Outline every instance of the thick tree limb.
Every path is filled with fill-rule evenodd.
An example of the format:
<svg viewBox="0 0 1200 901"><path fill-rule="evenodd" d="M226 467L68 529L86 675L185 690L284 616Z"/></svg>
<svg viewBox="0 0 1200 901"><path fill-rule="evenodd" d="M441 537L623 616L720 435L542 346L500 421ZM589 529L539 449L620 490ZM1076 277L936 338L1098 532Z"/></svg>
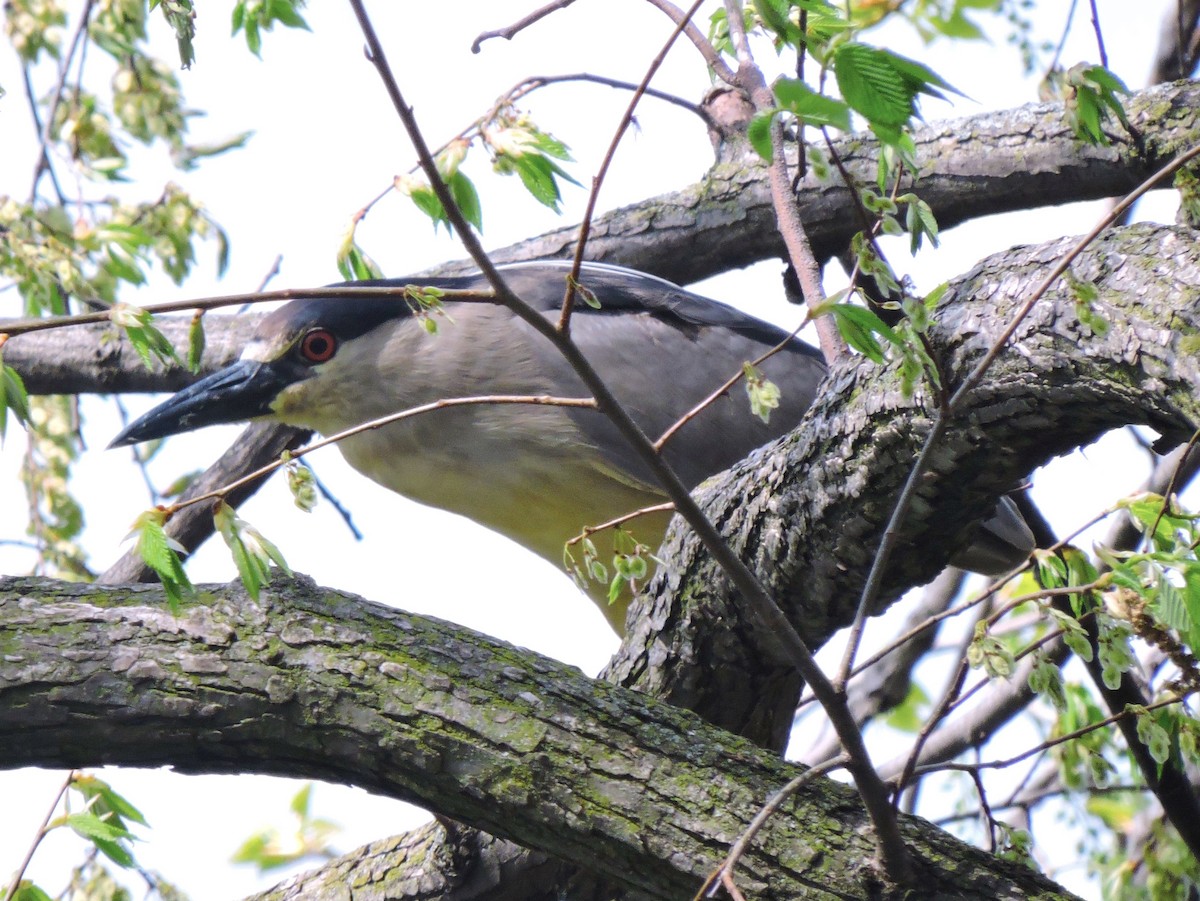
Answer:
<svg viewBox="0 0 1200 901"><path fill-rule="evenodd" d="M933 207L942 228L994 213L1122 195L1182 150L1200 142L1200 127L1193 112L1200 107L1200 83L1180 82L1150 88L1129 98L1129 117L1145 146L1119 134L1108 148L1076 142L1063 120L1061 105L1043 104L932 124L916 131L917 155L924 163L918 192ZM640 269L687 284L725 270L783 255L767 187L765 168L743 161L716 166L702 183L606 214L593 223L586 257ZM150 374L128 345L102 326L16 336L5 345L5 362L19 371L32 393L92 393L177 390L191 379L181 368ZM816 184L811 177L798 186L799 210L819 255L826 258L842 250L859 226L844 186ZM204 371L230 361L244 343L254 318L211 316L206 319L209 341ZM493 252L495 262L570 257L579 226L573 225ZM853 176L868 184L874 180L876 144L869 135L853 134L835 145ZM185 325L163 326L177 348L186 346ZM445 271L460 270L470 264L458 263L441 267Z"/></svg>
<svg viewBox="0 0 1200 901"><path fill-rule="evenodd" d="M198 602L172 617L157 586L116 588L17 578L0 582L0 758L6 766L171 765L182 772L255 772L332 779L429 806L443 814L582 865L619 884L658 899L687 897L766 797L798 772L770 753L643 695L587 679L574 669L443 623L403 613L302 582L281 584L253 602L237 587L207 586ZM787 803L742 861L738 882L758 898L857 898L881 892L869 863L874 851L864 813L851 788L820 779ZM973 849L917 818L904 818L902 828L921 880L923 898L1065 898L1040 875ZM384 886L374 881L355 897L389 897Z"/></svg>
<svg viewBox="0 0 1200 901"><path fill-rule="evenodd" d="M4 362L20 373L30 394L88 394L162 392L179 390L199 378L181 365L150 370L116 328L106 325L87 324L29 333L12 337L4 346ZM199 375L205 375L233 362L251 336L258 314L237 315L209 315L205 317L206 344ZM159 316L155 322L183 359L187 358L189 316ZM0 333L5 322L0 319Z"/></svg>
<svg viewBox="0 0 1200 901"><path fill-rule="evenodd" d="M916 192L932 206L941 228L999 213L1123 195L1183 150L1200 142L1200 127L1194 112L1200 105L1200 83L1180 82L1149 88L1130 97L1126 106L1136 138L1115 127L1108 148L1079 143L1068 127L1061 104L1032 104L1011 110L931 123L915 130L916 155L922 164ZM614 211L593 222L586 258L631 266L686 284L737 267L785 255L770 200L765 166L745 160L716 166L696 185ZM827 259L842 251L861 226L842 182L821 184L811 175L796 186L799 211L818 257ZM578 229L573 225L491 252L495 262L570 257ZM872 136L858 132L833 144L852 176L862 184L874 183L879 146ZM441 268L452 272L470 264L458 263Z"/></svg>
<svg viewBox="0 0 1200 901"><path fill-rule="evenodd" d="M435 822L401 835L374 842L346 854L313 871L300 874L246 901L320 901L346 898L348 887L357 901L427 901L432 898L438 901L561 901L558 885L572 868L562 862L476 830L452 828L447 835L447 824Z"/></svg>
<svg viewBox="0 0 1200 901"><path fill-rule="evenodd" d="M884 605L909 586L927 581L968 538L969 524L985 515L999 494L1049 458L1090 442L1111 428L1131 423L1149 423L1176 440L1186 438L1200 418L1200 357L1187 348L1200 324L1200 255L1194 231L1140 225L1108 234L1076 263L1074 277L1096 284L1099 309L1112 325L1106 337L1095 336L1077 322L1074 297L1060 284L1018 332L1016 346L1002 353L965 416L948 432L905 529L905 544L885 579ZM703 508L754 568L811 646L818 647L851 617L865 571L929 422L929 397L904 398L898 389L895 370L856 362L836 367L813 408L792 434L740 464L704 493ZM739 600L694 541L675 523L660 554L671 563L636 603L630 631L608 675L701 713L707 720L781 748L799 688L792 673L764 666L764 657L739 622ZM949 391L987 349L1027 291L1071 244L1065 240L995 255L952 284L937 311L938 324L929 336Z"/></svg>

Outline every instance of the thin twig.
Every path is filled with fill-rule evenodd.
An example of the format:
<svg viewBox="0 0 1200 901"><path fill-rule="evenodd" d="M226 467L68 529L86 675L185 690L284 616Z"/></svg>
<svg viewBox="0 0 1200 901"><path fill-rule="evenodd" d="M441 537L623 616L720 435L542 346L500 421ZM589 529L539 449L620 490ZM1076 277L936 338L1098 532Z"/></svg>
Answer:
<svg viewBox="0 0 1200 901"><path fill-rule="evenodd" d="M58 107L61 103L71 62L83 39L90 16L96 0L86 0L80 14L80 18L72 35L68 52L64 56L60 67L58 80L51 94L51 101L39 138L38 164L35 170L30 198L31 204L36 196L37 184L42 168L43 161L49 162L48 151Z"/></svg>
<svg viewBox="0 0 1200 901"><path fill-rule="evenodd" d="M849 768L875 831L880 866L890 880L905 885L911 877L911 865L894 810L889 801L886 789L875 770L861 733L848 706L844 687L831 682L814 662L818 682L801 672L826 711L846 753L852 761ZM811 311L824 301L820 267L812 251L788 176L781 122L776 117L771 126L773 159L768 169L773 204L778 226L806 303ZM726 0L726 16L731 40L740 61L735 85L747 93L757 110L764 111L773 107L774 99L761 70L755 63L744 27L740 3ZM816 324L821 348L827 362L832 363L845 353L846 346L831 317L818 317Z"/></svg>
<svg viewBox="0 0 1200 901"><path fill-rule="evenodd" d="M590 73L578 73L547 76L529 76L504 95L510 102L520 99L541 88L557 84L576 82L585 82L627 91L636 91L640 86L634 83ZM708 124L712 121L702 106L677 95L650 87L645 87L642 92L645 96L664 101L694 114Z"/></svg>
<svg viewBox="0 0 1200 901"><path fill-rule="evenodd" d="M716 77L732 86L736 86L736 75L695 24L687 22L684 33L701 54ZM677 24L688 20L681 9L667 0L647 0L648 3L661 11Z"/></svg>
<svg viewBox="0 0 1200 901"><path fill-rule="evenodd" d="M1044 77L1048 76L1053 73L1057 69L1069 35L1076 11L1078 0L1071 0L1064 23L1062 32L1051 59Z"/></svg>
<svg viewBox="0 0 1200 901"><path fill-rule="evenodd" d="M183 508L207 500L221 499L230 492L311 453L356 435L437 410L466 406L495 405L521 405L554 406L593 409L597 406L592 398L573 398L542 395L482 395L442 399L368 421L336 433L291 452L288 460L276 460L230 483L206 493L161 508L169 515Z"/></svg>
<svg viewBox="0 0 1200 901"><path fill-rule="evenodd" d="M654 441L655 450L660 451L673 436L690 421L727 392L743 378L745 374L744 369L738 371L678 419ZM811 318L806 314L803 320L787 337L752 361L750 365L756 368L789 345L809 322Z"/></svg>
<svg viewBox="0 0 1200 901"><path fill-rule="evenodd" d="M481 123L488 122L507 104L511 104L543 87L561 83L576 82L593 83L622 90L635 91L638 86L633 83L588 73L578 73L548 76L529 76L518 82L502 94L492 105L486 114L475 120L433 151L435 158L443 152L455 141L471 141L479 135ZM682 108L697 115L707 126L711 126L712 119L703 107L676 95L648 87L643 94ZM352 223L356 224L364 219L373 207L398 187L401 182L401 176L395 176L389 186L378 193L352 216ZM407 174L413 174L421 168L418 161L409 169Z"/></svg>
<svg viewBox="0 0 1200 901"><path fill-rule="evenodd" d="M641 517L661 512L670 512L675 509L674 504L668 501L663 503L647 506L614 518L599 524L587 526L579 533L566 542L567 547L573 546L588 538L593 534L621 526L630 521Z"/></svg>
<svg viewBox="0 0 1200 901"><path fill-rule="evenodd" d="M769 820L789 798L815 778L846 766L850 759L843 755L810 767L790 781L766 802L734 843L719 867L710 874L692 900L699 901L720 881L728 890L732 881L734 868L753 840Z"/></svg>
<svg viewBox="0 0 1200 901"><path fill-rule="evenodd" d="M1096 39L1101 66L1108 69L1108 59L1099 19L1096 0L1089 0L1090 4L1091 17L1091 21Z"/></svg>
<svg viewBox="0 0 1200 901"><path fill-rule="evenodd" d="M1046 739L1038 745L1012 757L973 763L961 763L950 761L916 767L913 772L913 776L922 776L933 772L950 771L965 771L1007 768L1064 743L1075 740L1100 729L1103 729L1120 721L1141 714L1141 710L1136 714L1128 710L1122 710L1095 722L1080 727L1068 733ZM1180 703L1184 700L1179 697L1170 697L1145 705L1145 711L1149 712Z"/></svg>
<svg viewBox="0 0 1200 901"><path fill-rule="evenodd" d="M303 299L362 299L371 298L400 300L413 289L421 290L422 284L403 283L392 286L332 286L304 289L291 288L272 291L236 294L150 304L139 308L153 315L250 304ZM27 333L84 324L104 323L111 321L111 309L63 316L0 321L0 335L9 337ZM496 294L491 289L444 289L439 295L439 299L445 301L501 304Z"/></svg>
<svg viewBox="0 0 1200 901"><path fill-rule="evenodd" d="M3 901L10 901L15 895L19 887L24 874L28 867L36 850L47 833L47 828L60 802L75 780L77 774L75 770L71 770L55 795L53 802L37 832L22 862L15 873L12 880L4 894Z"/></svg>
<svg viewBox="0 0 1200 901"><path fill-rule="evenodd" d="M1193 433L1179 459L1178 464L1174 467L1171 478L1163 495L1163 502L1151 527L1146 533L1148 537L1155 535L1161 522L1171 504L1171 496L1175 493L1178 481L1184 472L1188 458L1200 440L1200 429Z"/></svg>
<svg viewBox="0 0 1200 901"><path fill-rule="evenodd" d="M768 179L778 230L783 239L790 263L797 276L806 305L811 313L825 302L820 265L813 252L798 206L787 167L787 157L781 121L776 116L771 125L772 159L768 167ZM739 65L735 84L749 96L756 110L761 113L774 108L775 99L753 57L741 18L740 5L732 0L726 0L726 13L731 39L738 55ZM846 353L847 346L831 316L816 316L815 321L819 345L827 363L832 364Z"/></svg>
<svg viewBox="0 0 1200 901"><path fill-rule="evenodd" d="M597 173L593 176L591 189L580 225L569 277L567 278L565 291L557 329L564 334L568 333L582 263L600 190L621 141L633 119L635 111L650 82L661 67L674 43L704 1L695 0L682 22L677 23L664 45L649 65L618 124Z"/></svg>
<svg viewBox="0 0 1200 901"><path fill-rule="evenodd" d="M56 198L60 206L66 206L67 200L53 167L48 150L48 145L44 142L40 144L39 154L31 187L30 201L31 205L36 198L37 184L43 172L48 174L55 192ZM43 134L43 125L38 114L38 104L28 66L22 66L22 79L28 105L37 135Z"/></svg>
<svg viewBox="0 0 1200 901"><path fill-rule="evenodd" d="M471 46L472 53L477 54L481 51L481 45L489 39L498 38L510 40L517 34L553 12L569 7L576 0L554 0L524 17L506 28L484 32L477 36Z"/></svg>

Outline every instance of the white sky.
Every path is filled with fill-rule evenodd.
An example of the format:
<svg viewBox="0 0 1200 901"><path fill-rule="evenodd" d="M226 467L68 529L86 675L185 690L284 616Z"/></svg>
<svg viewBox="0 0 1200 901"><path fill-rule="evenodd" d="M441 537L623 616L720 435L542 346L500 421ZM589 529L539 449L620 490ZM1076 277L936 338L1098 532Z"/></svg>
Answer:
<svg viewBox="0 0 1200 901"><path fill-rule="evenodd" d="M280 253L283 267L272 287L316 285L338 280L334 254L350 216L412 164L414 158L370 64L348 6L316 3L307 13L314 31L267 34L261 63L228 35L229 3L202 7L195 67L179 74L190 105L208 114L191 125L196 141L214 141L248 128L257 131L247 149L205 163L194 174L173 173L139 150L152 172L144 197L167 179L184 184L231 233L231 269L223 281L213 279L213 249L201 248L197 274L182 290L159 278L138 298L144 302L253 290ZM346 467L337 452L323 451L313 459L319 475L352 512L367 540L356 544L326 503L309 517L297 512L282 484L272 483L242 513L278 544L293 566L323 583L422 613L441 616L597 672L617 644L599 614L554 567L469 522L389 496ZM444 4L375 2L370 9L402 89L433 144L461 130L507 88L527 75L588 72L636 81L671 29L669 23L645 3L577 3L510 42L492 41L476 56L468 49L476 33L520 19L535 3L467 0L446 17ZM153 829L138 850L140 861L174 879L197 901L236 896L278 881L225 865L231 852L256 826L281 823L297 783L260 777L183 777L164 771L108 772L107 777L146 812ZM711 157L701 125L686 112L647 99L601 194L601 210L688 185L703 175ZM120 427L110 407L92 399L83 406L90 446L77 468L78 492L89 514L84 542L98 571L116 557L129 523L149 503L127 452L101 449ZM946 234L941 251L923 256L910 272L924 289L965 270L985 253L1088 229L1100 207L1079 205L973 223ZM994 45L939 46L933 67L974 101L926 102L927 118L945 118L1030 102L1036 96L998 22ZM578 160L570 172L588 185L628 98L596 85L547 88L528 101L537 121L572 146ZM1091 450L1083 464L1063 465L1038 482L1038 496L1063 530L1091 515L1096 484L1133 489L1144 476L1142 463L1120 438ZM463 253L399 197L379 203L360 230L360 244L394 277ZM586 195L568 187L562 219L536 205L513 180L490 178L479 155L467 168L484 195L485 243L498 246L578 220ZM16 866L62 775L19 770L0 774L0 880ZM409 827L424 816L395 801L340 787L319 786L315 809L346 827L337 845L344 850ZM0 62L0 194L27 197L34 159L19 72L7 49ZM1143 84L1165 0L1143 5L1135 18L1124 3L1101 0L1111 67L1133 87ZM790 326L797 314L782 300L773 263L701 285L704 292ZM15 475L24 448L21 434L12 432L0 452L0 540L22 537L25 502ZM237 431L212 429L164 452L153 469L160 485L215 458ZM680 44L654 85L695 100L708 82L697 54ZM69 841L57 840L39 853L29 874L53 892L79 850ZM222 546L208 545L188 565L195 581L229 581L236 573ZM1090 30L1081 13L1063 62L1096 58ZM29 555L0 545L0 572L21 573L29 568ZM914 56L925 52L909 32L890 32L889 47ZM1043 36L1054 41L1067 4L1045 3L1054 12ZM157 14L152 21L166 59L174 49ZM0 294L0 316L15 314L15 298ZM1168 199L1152 215L1167 222L1171 215ZM905 257L897 246L892 260L901 268ZM135 411L151 400L131 399Z"/></svg>

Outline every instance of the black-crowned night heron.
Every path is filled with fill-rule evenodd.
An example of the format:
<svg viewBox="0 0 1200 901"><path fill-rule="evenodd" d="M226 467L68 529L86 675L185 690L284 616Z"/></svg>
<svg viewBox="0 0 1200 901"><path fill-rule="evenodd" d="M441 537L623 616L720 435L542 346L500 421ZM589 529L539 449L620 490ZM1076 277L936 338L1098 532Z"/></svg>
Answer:
<svg viewBox="0 0 1200 901"><path fill-rule="evenodd" d="M547 340L500 304L448 301L439 334L430 335L404 302L393 298L341 299L296 300L266 315L239 361L181 391L122 431L112 446L127 445L213 424L263 416L330 435L367 421L442 399L482 395L587 396L579 379ZM469 517L556 563L563 559L564 543L583 529L664 500L663 493L610 421L594 409L525 405L477 405L441 409L346 438L338 446L351 466L398 494ZM599 305L575 304L571 337L646 434L654 439L750 361L788 338L782 330L656 277L600 264L584 264L580 280ZM665 457L687 486L695 486L796 425L812 402L826 369L816 349L792 339L760 368L780 388L780 403L766 424L752 412L744 391L728 392L683 426L665 447ZM1004 571L1028 555L1034 540L1010 502L1004 501L955 563L987 574ZM549 261L501 267L506 282L519 297L550 318L560 313L569 266ZM443 288L487 290L486 280L479 274L458 278L421 278L357 284L428 285ZM629 528L646 544L657 548L669 519L661 513L635 521ZM626 604L608 605L603 586L595 597L612 626L622 631Z"/></svg>

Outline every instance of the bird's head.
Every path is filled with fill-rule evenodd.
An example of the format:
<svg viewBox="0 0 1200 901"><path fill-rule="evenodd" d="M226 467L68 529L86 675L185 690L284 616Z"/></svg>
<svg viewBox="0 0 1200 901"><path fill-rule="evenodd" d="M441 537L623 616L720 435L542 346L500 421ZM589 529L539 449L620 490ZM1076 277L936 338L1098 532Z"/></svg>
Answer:
<svg viewBox="0 0 1200 901"><path fill-rule="evenodd" d="M338 420L337 411L321 409L327 404L321 398L354 397L343 393L350 373L362 371L353 360L367 352L367 336L384 326L412 318L404 303L385 299L318 299L294 301L265 316L237 362L183 389L129 425L113 441L109 447L121 447L214 425L267 417L320 429L322 419Z"/></svg>

